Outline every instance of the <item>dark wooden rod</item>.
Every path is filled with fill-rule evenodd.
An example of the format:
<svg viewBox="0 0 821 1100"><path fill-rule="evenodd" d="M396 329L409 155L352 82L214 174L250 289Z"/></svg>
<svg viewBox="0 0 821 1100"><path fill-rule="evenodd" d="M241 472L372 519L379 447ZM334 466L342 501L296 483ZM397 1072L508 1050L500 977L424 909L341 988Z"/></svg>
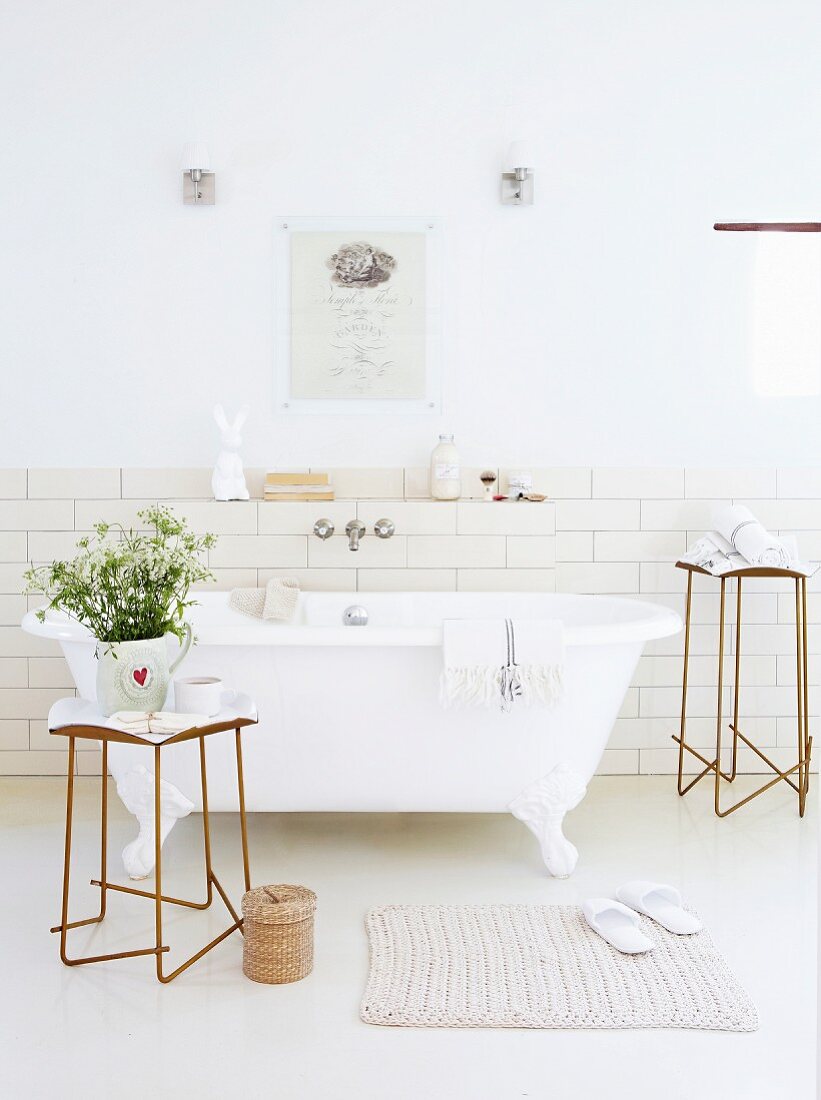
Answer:
<svg viewBox="0 0 821 1100"><path fill-rule="evenodd" d="M821 222L727 222L725 223L715 223L713 229L719 231L756 232L788 232L811 233L821 232Z"/></svg>

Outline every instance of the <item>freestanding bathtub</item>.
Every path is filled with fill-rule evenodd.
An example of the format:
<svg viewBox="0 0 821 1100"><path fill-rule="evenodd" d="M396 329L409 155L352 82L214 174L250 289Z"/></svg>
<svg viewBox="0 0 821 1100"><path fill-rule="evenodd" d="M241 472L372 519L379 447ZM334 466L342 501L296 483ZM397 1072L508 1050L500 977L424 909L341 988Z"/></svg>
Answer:
<svg viewBox="0 0 821 1100"><path fill-rule="evenodd" d="M681 619L669 609L645 602L610 597L521 593L354 593L302 592L294 620L287 624L253 620L229 608L228 593L203 593L189 615L198 641L184 665L183 675L220 675L227 687L251 694L258 704L259 724L244 737L247 808L251 811L451 811L512 812L538 836L546 866L553 875L571 874L579 854L562 833L563 815L580 802L598 765L645 641L679 632ZM562 619L565 629L566 655L563 694L554 708L513 706L513 710L443 709L438 697L443 619L496 617ZM94 641L84 627L52 612L40 623L31 611L22 622L27 631L59 641L81 697L95 699ZM192 742L164 750L163 833L199 801L198 747ZM111 744L109 763L123 801L132 809L141 775L148 787L136 801L147 802L153 784L151 749ZM209 738L209 809L232 810L236 808L236 780L232 738ZM125 850L126 869L137 878L149 872L154 859L150 820L143 822L142 843ZM356 603L369 613L366 626L343 626L343 611Z"/></svg>

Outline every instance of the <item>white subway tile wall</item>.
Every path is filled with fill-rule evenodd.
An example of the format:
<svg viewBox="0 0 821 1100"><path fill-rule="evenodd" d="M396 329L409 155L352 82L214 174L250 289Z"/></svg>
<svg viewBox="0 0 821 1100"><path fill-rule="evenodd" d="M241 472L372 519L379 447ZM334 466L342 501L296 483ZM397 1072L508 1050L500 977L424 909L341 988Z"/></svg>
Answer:
<svg viewBox="0 0 821 1100"><path fill-rule="evenodd" d="M683 495L684 485L684 469L648 468L595 468L592 473L592 496L599 498L669 498Z"/></svg>
<svg viewBox="0 0 821 1100"><path fill-rule="evenodd" d="M264 584L272 576L294 577L305 589L371 592L397 590L548 591L610 594L658 602L683 613L685 577L672 563L708 525L715 502L745 502L775 531L796 533L803 557L821 558L821 469L532 468L534 490L549 496L545 503L484 504L478 466L464 471L463 497L458 503L427 500L427 468L331 469L337 499L332 502L282 504L262 501L219 503L210 500L210 469L0 469L0 774L60 775L65 769L65 743L48 735L45 719L51 702L72 690L69 671L55 643L25 635L18 625L23 612L40 601L20 594L27 563L69 556L78 538L100 520L138 525L138 511L159 500L188 518L196 529L221 536L209 559L220 589ZM782 582L761 582L745 592L741 709L745 728L779 764L794 764L795 728L794 595ZM600 767L600 774L675 772L678 752L670 739L679 724L682 635L647 644ZM714 688L719 607L716 581L698 577L694 585L689 736L694 746L708 749L715 737ZM821 690L821 580L810 580L808 606L811 687ZM99 774L100 754L92 743L77 754L78 774ZM358 553L350 553L343 528L356 517L368 528ZM396 522L396 536L384 541L374 538L373 523L384 516ZM318 517L330 518L337 533L324 543L311 535ZM260 498L265 470L246 470L252 496ZM743 770L760 771L762 763L745 750L740 761ZM727 680L732 680L734 631L728 631ZM498 470L498 489L505 491L513 465ZM813 712L810 732L821 733L821 723ZM732 691L726 692L725 712L732 711ZM728 624L735 609L731 598L727 607Z"/></svg>
<svg viewBox="0 0 821 1100"><path fill-rule="evenodd" d="M28 471L28 488L27 495L29 499L46 499L121 498L121 470L117 468L98 468L94 469L32 469Z"/></svg>

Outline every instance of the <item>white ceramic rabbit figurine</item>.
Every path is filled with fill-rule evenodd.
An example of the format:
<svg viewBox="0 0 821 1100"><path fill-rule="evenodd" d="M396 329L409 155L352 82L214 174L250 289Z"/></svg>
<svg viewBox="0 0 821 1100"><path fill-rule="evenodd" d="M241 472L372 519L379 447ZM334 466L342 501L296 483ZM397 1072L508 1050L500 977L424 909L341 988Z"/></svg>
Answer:
<svg viewBox="0 0 821 1100"><path fill-rule="evenodd" d="M239 410L233 422L228 422L222 405L218 404L214 408L214 418L222 433L222 445L212 477L212 489L215 500L221 501L238 500L249 500L249 493L244 476L242 461L238 452L242 442L240 431L248 415L249 406L245 405Z"/></svg>

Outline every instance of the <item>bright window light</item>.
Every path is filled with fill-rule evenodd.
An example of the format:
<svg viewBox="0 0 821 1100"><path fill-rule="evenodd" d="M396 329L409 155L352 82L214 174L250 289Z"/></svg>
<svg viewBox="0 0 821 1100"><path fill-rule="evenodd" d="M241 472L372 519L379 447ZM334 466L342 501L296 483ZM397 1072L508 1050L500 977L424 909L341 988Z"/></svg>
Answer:
<svg viewBox="0 0 821 1100"><path fill-rule="evenodd" d="M753 284L753 366L755 391L763 397L810 396L821 394L821 241L818 234L764 232L757 235Z"/></svg>

